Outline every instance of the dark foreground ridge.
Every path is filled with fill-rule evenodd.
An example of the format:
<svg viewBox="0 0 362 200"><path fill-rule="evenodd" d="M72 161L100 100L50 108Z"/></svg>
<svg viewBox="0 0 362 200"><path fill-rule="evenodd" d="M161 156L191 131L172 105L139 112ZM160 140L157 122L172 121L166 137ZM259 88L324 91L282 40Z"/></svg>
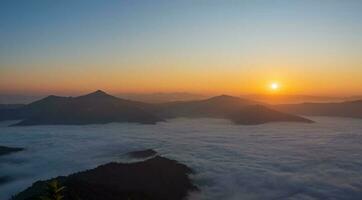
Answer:
<svg viewBox="0 0 362 200"><path fill-rule="evenodd" d="M127 153L128 156L132 158L146 158L151 157L156 155L158 153L155 150L151 149L145 149L147 150L134 151Z"/></svg>
<svg viewBox="0 0 362 200"><path fill-rule="evenodd" d="M192 183L188 175L193 172L190 168L183 164L178 163L177 161L168 159L160 156L155 157L141 162L124 164L120 163L109 163L90 170L77 173L64 177L58 177L51 180L35 182L32 186L12 198L12 200L34 200L45 194L46 184L53 180L57 180L61 185L65 186L64 195L64 200L76 200L80 199L85 200L126 200L130 199L135 200L181 200L185 198L189 191L198 190Z"/></svg>
<svg viewBox="0 0 362 200"><path fill-rule="evenodd" d="M15 152L18 152L24 150L23 148L8 147L4 146L0 146L0 156L8 154Z"/></svg>

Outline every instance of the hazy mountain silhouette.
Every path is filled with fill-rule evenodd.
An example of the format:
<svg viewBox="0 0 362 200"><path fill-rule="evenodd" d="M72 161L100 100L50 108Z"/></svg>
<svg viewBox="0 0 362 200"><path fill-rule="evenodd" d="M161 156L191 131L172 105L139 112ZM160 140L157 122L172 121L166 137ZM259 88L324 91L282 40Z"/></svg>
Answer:
<svg viewBox="0 0 362 200"><path fill-rule="evenodd" d="M261 103L254 101L231 96L224 95L218 96L203 100L191 101L181 101L165 103L152 104L122 99L112 96L102 91L98 91L85 95L77 97L61 97L52 95L24 106L6 109L0 109L0 120L8 120L21 119L22 121L14 125L52 125L61 124L68 125L97 124L115 122L135 122L149 124L153 124L167 118L184 117L197 118L201 117L224 118L229 119L240 124L256 124L274 121L308 121L291 115L282 115L279 111L274 111L265 107ZM245 108L252 105L259 105L259 107L250 107L246 111Z"/></svg>
<svg viewBox="0 0 362 200"><path fill-rule="evenodd" d="M362 100L359 100L355 101L349 101L338 103L313 103L291 104L286 104L278 105L274 106L275 109L286 112L305 115L324 116L347 117L358 118L362 118Z"/></svg>
<svg viewBox="0 0 362 200"><path fill-rule="evenodd" d="M221 95L204 100L190 101L182 101L160 104L156 107L156 111L160 116L168 118L179 117L212 117L223 118L240 109L248 105L254 105L259 103L253 101L231 96L225 95Z"/></svg>
<svg viewBox="0 0 362 200"><path fill-rule="evenodd" d="M133 122L149 124L153 124L163 120L158 117L146 111L140 107L143 103L136 102L120 99L107 94L104 92L99 90L97 91L83 96L75 97L66 97L50 96L17 109L14 112L14 116L19 119L24 119L24 120L14 125L40 125L49 124L53 125L58 124L67 124L71 125L84 124L95 124L115 122Z"/></svg>
<svg viewBox="0 0 362 200"><path fill-rule="evenodd" d="M175 102L160 104L155 108L154 113L155 113L164 118L186 117L197 118L201 117L222 118L229 119L238 124L250 125L253 124L260 124L269 122L284 121L307 122L313 122L309 120L298 116L287 114L268 108L264 105L258 102L254 101L226 95L221 95L204 100L180 102Z"/></svg>
<svg viewBox="0 0 362 200"><path fill-rule="evenodd" d="M247 106L242 109L239 111L235 112L231 115L229 117L230 120L237 124L249 125L253 125L266 123L273 122L299 122L310 123L314 122L310 120L302 117L277 111L268 107L260 105L253 105L251 106Z"/></svg>
<svg viewBox="0 0 362 200"><path fill-rule="evenodd" d="M265 102L269 104L297 104L307 102L323 103L336 102L341 102L349 100L356 100L359 98L355 97L342 97L324 96L304 95L292 95L272 94L257 94L253 95L249 95L241 96L250 99L256 100L261 102Z"/></svg>

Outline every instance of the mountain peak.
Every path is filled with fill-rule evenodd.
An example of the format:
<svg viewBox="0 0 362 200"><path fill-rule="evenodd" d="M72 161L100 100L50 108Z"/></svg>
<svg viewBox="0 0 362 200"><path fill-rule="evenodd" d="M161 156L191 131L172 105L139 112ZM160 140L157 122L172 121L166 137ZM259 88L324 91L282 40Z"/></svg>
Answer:
<svg viewBox="0 0 362 200"><path fill-rule="evenodd" d="M97 91L90 93L86 95L80 97L97 97L95 98L102 97L114 97L101 90L97 90Z"/></svg>
<svg viewBox="0 0 362 200"><path fill-rule="evenodd" d="M236 96L232 96L223 94L218 96L212 97L206 100L206 101L214 103L225 104L243 105L254 104L258 104L257 102L250 100L241 98Z"/></svg>
<svg viewBox="0 0 362 200"><path fill-rule="evenodd" d="M94 92L90 94L99 95L109 95L107 93L101 90L97 90Z"/></svg>
<svg viewBox="0 0 362 200"><path fill-rule="evenodd" d="M63 97L54 95L50 95L40 100L46 101L51 100L62 99L66 97Z"/></svg>

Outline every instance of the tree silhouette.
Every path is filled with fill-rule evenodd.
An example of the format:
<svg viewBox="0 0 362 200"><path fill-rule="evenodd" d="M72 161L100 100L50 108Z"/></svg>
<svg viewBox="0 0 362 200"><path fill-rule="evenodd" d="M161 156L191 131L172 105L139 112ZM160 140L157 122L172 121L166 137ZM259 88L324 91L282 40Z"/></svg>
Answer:
<svg viewBox="0 0 362 200"><path fill-rule="evenodd" d="M60 184L57 180L52 180L47 184L46 195L40 197L40 200L63 200L64 196L62 195L65 189L65 187Z"/></svg>

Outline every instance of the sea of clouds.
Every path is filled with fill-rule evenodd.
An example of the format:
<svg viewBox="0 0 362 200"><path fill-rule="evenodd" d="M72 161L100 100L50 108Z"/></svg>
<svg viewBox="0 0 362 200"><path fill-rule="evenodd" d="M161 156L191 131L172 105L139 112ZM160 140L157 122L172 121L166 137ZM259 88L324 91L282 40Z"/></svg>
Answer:
<svg viewBox="0 0 362 200"><path fill-rule="evenodd" d="M144 125L121 123L115 123L103 125L71 126L43 126L21 127L7 127L11 122L0 122L0 145L20 147L26 147L25 151L0 157L0 177L6 176L12 180L0 186L0 199L4 200L30 186L34 181L72 173L82 170L93 168L98 165L113 161L129 162L124 155L126 152L148 148L153 148L163 156L177 160L193 168L196 174L191 177L201 189L200 193L190 194L189 200L206 200L291 199L362 199L362 120L342 118L334 118L319 117L311 118L317 122L313 124L291 123L278 123L253 126L245 126L235 125L225 120L217 119L177 119L155 125Z"/></svg>

